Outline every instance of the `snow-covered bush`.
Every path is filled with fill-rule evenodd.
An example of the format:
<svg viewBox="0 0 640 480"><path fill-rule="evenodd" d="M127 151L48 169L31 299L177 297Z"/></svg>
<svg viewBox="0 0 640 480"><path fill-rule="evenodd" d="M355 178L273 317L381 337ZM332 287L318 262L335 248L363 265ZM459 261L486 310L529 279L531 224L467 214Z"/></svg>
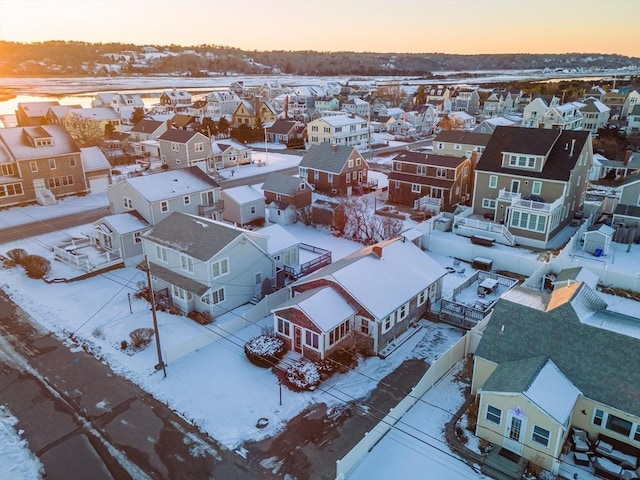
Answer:
<svg viewBox="0 0 640 480"><path fill-rule="evenodd" d="M25 250L21 248L15 248L10 250L9 250L6 255L16 264L21 265L24 261L24 259L28 256L28 252Z"/></svg>
<svg viewBox="0 0 640 480"><path fill-rule="evenodd" d="M131 341L130 345L132 349L136 351L140 350L150 343L152 338L154 334L154 330L151 328L139 328L134 330L129 334Z"/></svg>
<svg viewBox="0 0 640 480"><path fill-rule="evenodd" d="M296 390L313 390L320 382L320 373L316 364L306 361L299 361L291 365L287 370L287 380L292 387Z"/></svg>
<svg viewBox="0 0 640 480"><path fill-rule="evenodd" d="M275 336L265 334L250 339L244 346L245 353L250 362L257 366L267 368L276 365L285 352L285 346L283 341Z"/></svg>

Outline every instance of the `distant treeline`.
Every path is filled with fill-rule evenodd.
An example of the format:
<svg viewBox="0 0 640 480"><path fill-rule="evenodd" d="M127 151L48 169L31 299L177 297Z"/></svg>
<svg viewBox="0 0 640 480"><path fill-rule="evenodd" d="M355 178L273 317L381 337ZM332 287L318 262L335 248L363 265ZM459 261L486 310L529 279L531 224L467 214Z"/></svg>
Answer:
<svg viewBox="0 0 640 480"><path fill-rule="evenodd" d="M183 46L173 45L140 45L117 43L97 43L56 41L25 43L0 41L0 66L4 75L43 75L144 74L164 73L196 76L214 72L220 74L266 74L279 73L316 76L359 75L363 76L386 75L432 77L432 72L446 71L469 72L479 70L548 69L553 70L580 69L616 69L628 67L640 68L640 58L606 54L500 54L456 55L440 53L426 53L422 54L294 51L243 51L232 47L212 45Z"/></svg>

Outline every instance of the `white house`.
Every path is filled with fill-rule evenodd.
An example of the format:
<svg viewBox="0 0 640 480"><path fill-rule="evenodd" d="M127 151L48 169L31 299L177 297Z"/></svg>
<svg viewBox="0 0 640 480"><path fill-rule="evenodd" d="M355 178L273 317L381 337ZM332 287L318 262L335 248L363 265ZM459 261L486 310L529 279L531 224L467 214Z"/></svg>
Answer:
<svg viewBox="0 0 640 480"><path fill-rule="evenodd" d="M263 193L249 185L243 185L224 189L220 192L225 206L222 216L224 220L242 226L250 224L259 221L264 222L265 216L265 199Z"/></svg>

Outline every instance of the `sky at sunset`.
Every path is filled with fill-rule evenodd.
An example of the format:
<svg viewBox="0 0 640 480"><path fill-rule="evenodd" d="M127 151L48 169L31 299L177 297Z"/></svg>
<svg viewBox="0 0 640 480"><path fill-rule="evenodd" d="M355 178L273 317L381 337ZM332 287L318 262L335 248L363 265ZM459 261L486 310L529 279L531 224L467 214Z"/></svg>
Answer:
<svg viewBox="0 0 640 480"><path fill-rule="evenodd" d="M640 57L640 35L637 20L640 16L640 0L323 0L181 0L0 0L0 40L27 42L66 40L166 45L170 44L185 45L209 44L230 46L246 50L295 50L445 53L456 54L499 53L606 53Z"/></svg>

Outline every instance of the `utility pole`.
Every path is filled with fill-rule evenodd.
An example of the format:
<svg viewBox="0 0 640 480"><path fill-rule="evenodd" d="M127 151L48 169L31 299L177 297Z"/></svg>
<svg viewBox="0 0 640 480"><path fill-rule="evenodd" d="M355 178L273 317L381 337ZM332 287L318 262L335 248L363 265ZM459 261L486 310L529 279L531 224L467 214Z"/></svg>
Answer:
<svg viewBox="0 0 640 480"><path fill-rule="evenodd" d="M267 138L267 128L268 127L264 126L265 148L266 158L266 164L268 167L269 157L268 147Z"/></svg>
<svg viewBox="0 0 640 480"><path fill-rule="evenodd" d="M152 310L152 314L154 329L157 350L158 364L154 366L156 370L162 369L165 379L166 377L166 369L162 357L159 332L158 326L156 310L155 297L152 287L151 280L150 268L147 255L145 255L145 269L147 276L148 287L150 296L150 301Z"/></svg>

